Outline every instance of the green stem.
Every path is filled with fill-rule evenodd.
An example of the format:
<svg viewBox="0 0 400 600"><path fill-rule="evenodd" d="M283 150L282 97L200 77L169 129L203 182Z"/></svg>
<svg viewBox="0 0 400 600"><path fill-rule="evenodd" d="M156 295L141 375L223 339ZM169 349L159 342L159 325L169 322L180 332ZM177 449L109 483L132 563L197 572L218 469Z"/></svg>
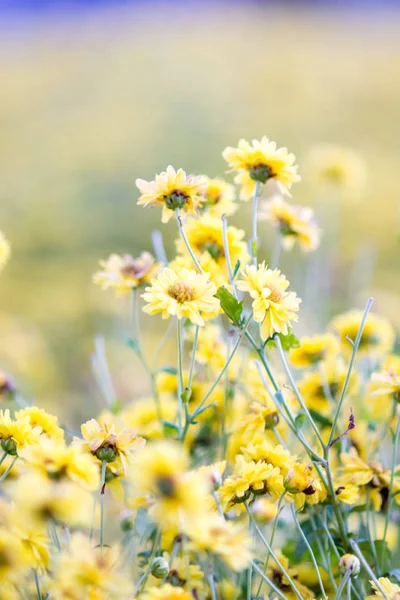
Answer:
<svg viewBox="0 0 400 600"><path fill-rule="evenodd" d="M0 478L0 482L1 482L6 479L12 468L18 458L18 456L15 456L12 461L3 474Z"/></svg>
<svg viewBox="0 0 400 600"><path fill-rule="evenodd" d="M190 255L196 267L201 274L204 272L194 253L192 249L185 233L179 209L177 208L175 211L178 225L181 236Z"/></svg>
<svg viewBox="0 0 400 600"><path fill-rule="evenodd" d="M155 535L151 553L149 557L148 567L145 572L140 578L137 586L137 590L134 596L135 598L140 595L143 591L145 587L146 583L151 571L152 562L155 556L161 537L161 530L157 530Z"/></svg>
<svg viewBox="0 0 400 600"><path fill-rule="evenodd" d="M346 585L350 580L351 575L351 571L347 571L344 576L341 580L337 590L336 593L334 600L340 600L342 595L342 593Z"/></svg>
<svg viewBox="0 0 400 600"><path fill-rule="evenodd" d="M389 489L388 496L388 505L386 514L385 519L385 523L384 527L382 548L380 556L381 565L383 560L383 554L387 535L391 512L393 507L393 502L394 498L393 493L394 477L397 458L398 448L400 433L400 419L398 415L397 421L392 452L392 461L391 468Z"/></svg>
<svg viewBox="0 0 400 600"><path fill-rule="evenodd" d="M192 354L190 367L188 380L187 387L190 391L191 388L193 376L196 357L196 353L197 349L199 332L200 327L196 325L195 330L195 332L192 350Z"/></svg>
<svg viewBox="0 0 400 600"><path fill-rule="evenodd" d="M34 569L34 576L36 589L37 595L38 600L42 600L42 596L41 592L39 579L38 574L36 569Z"/></svg>
<svg viewBox="0 0 400 600"><path fill-rule="evenodd" d="M282 600L287 600L287 597L274 583L258 566L254 561L251 562L253 568L260 576L269 586Z"/></svg>
<svg viewBox="0 0 400 600"><path fill-rule="evenodd" d="M228 228L226 216L222 216L222 223L223 241L225 258L230 282L233 288L233 293L236 299L237 297L237 291L235 286L230 254L228 238L228 233L227 228Z"/></svg>
<svg viewBox="0 0 400 600"><path fill-rule="evenodd" d="M251 249L252 259L253 265L257 266L257 255L258 251L257 236L257 231L258 203L260 187L260 181L257 180L255 183L255 187L252 205L252 228Z"/></svg>
<svg viewBox="0 0 400 600"><path fill-rule="evenodd" d="M8 455L8 453L9 452L5 451L0 459L0 465L2 464Z"/></svg>
<svg viewBox="0 0 400 600"><path fill-rule="evenodd" d="M184 391L183 370L183 359L182 355L183 343L182 320L177 319L177 336L178 358L178 423L179 431L183 430L182 429L182 416L183 410L182 395Z"/></svg>
<svg viewBox="0 0 400 600"><path fill-rule="evenodd" d="M102 463L101 471L100 504L100 547L103 547L104 543L104 525L105 491L105 487L106 483L105 482L107 462L104 460Z"/></svg>
<svg viewBox="0 0 400 600"><path fill-rule="evenodd" d="M376 587L384 598L387 600L390 600L387 594L377 578L366 560L357 544L354 540L350 540L350 545L353 551L357 556L368 575L374 583Z"/></svg>

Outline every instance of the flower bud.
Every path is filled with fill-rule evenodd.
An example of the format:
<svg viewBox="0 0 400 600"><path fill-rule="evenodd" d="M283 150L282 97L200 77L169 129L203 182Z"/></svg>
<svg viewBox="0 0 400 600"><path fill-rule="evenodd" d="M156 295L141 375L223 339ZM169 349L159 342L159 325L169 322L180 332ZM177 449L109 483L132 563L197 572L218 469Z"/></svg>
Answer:
<svg viewBox="0 0 400 600"><path fill-rule="evenodd" d="M101 461L103 462L104 461L108 463L113 462L116 460L116 456L117 456L115 448L112 446L103 446L98 449L96 453L96 457Z"/></svg>
<svg viewBox="0 0 400 600"><path fill-rule="evenodd" d="M15 456L17 456L17 448L16 444L12 438L7 438L9 439L5 439L1 440L1 448L10 455Z"/></svg>
<svg viewBox="0 0 400 600"><path fill-rule="evenodd" d="M278 425L279 421L279 415L277 411L271 411L265 418L265 429L272 429Z"/></svg>
<svg viewBox="0 0 400 600"><path fill-rule="evenodd" d="M339 564L339 568L340 572L343 576L349 572L351 573L350 577L357 577L360 571L360 561L357 556L350 554L344 554L340 559Z"/></svg>
<svg viewBox="0 0 400 600"><path fill-rule="evenodd" d="M150 571L153 576L159 579L163 579L168 576L169 572L169 565L166 559L162 557L158 557L153 559Z"/></svg>
<svg viewBox="0 0 400 600"><path fill-rule="evenodd" d="M272 175L272 171L270 165L260 164L252 167L249 172L250 177L255 181L259 181L265 183Z"/></svg>
<svg viewBox="0 0 400 600"><path fill-rule="evenodd" d="M166 206L171 210L175 210L181 208L182 208L186 205L187 199L187 195L184 193L178 190L176 190L176 191L169 195L165 200Z"/></svg>

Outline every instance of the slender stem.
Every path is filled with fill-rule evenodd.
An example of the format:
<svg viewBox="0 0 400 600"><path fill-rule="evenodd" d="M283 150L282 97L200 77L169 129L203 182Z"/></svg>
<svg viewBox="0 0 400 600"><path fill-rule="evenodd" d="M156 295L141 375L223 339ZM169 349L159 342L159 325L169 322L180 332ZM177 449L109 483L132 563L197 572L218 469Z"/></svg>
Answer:
<svg viewBox="0 0 400 600"><path fill-rule="evenodd" d="M260 187L260 181L257 180L255 183L254 195L252 205L252 228L251 249L252 261L254 265L257 265L257 254L258 252L257 233L258 203Z"/></svg>
<svg viewBox="0 0 400 600"><path fill-rule="evenodd" d="M54 541L54 543L56 547L59 552L61 551L61 547L57 532L57 527L55 521L51 520L53 521L50 521L50 529L52 533Z"/></svg>
<svg viewBox="0 0 400 600"><path fill-rule="evenodd" d="M298 530L310 554L315 570L318 580L321 591L324 599L327 600L327 598L321 577L318 565L313 551L311 545L310 545L306 536L303 531L301 526L298 520L295 508L293 503L291 507L292 509L292 515Z"/></svg>
<svg viewBox="0 0 400 600"><path fill-rule="evenodd" d="M6 450L1 457L0 460L0 465L2 464L8 455L8 453Z"/></svg>
<svg viewBox="0 0 400 600"><path fill-rule="evenodd" d="M182 428L182 416L183 410L182 399L182 395L184 391L183 370L183 359L182 355L183 345L183 341L182 320L177 318L177 336L178 358L178 414L178 420L179 432Z"/></svg>
<svg viewBox="0 0 400 600"><path fill-rule="evenodd" d="M350 540L350 545L353 551L357 556L368 575L374 583L376 587L384 598L387 600L389 600L389 597L377 578L366 560L357 544L354 540Z"/></svg>
<svg viewBox="0 0 400 600"><path fill-rule="evenodd" d="M0 478L0 482L1 482L6 479L12 468L18 458L18 456L15 456L12 461L3 474Z"/></svg>
<svg viewBox="0 0 400 600"><path fill-rule="evenodd" d="M302 408L306 415L317 438L320 444L323 449L325 445L319 430L312 417L304 401L302 396L299 391L296 383L292 374L282 347L281 341L278 335L274 334L274 339L277 348L285 371L294 392Z"/></svg>
<svg viewBox="0 0 400 600"><path fill-rule="evenodd" d="M260 529L246 501L244 504L246 509L254 528L258 535L261 541L265 546L275 562L282 573L286 578L289 584L292 588L299 600L303 600L302 597L295 584L288 573L279 560L279 559L266 539Z"/></svg>
<svg viewBox="0 0 400 600"><path fill-rule="evenodd" d="M36 569L34 569L34 576L36 589L37 595L38 600L42 600L42 596L40 586L39 577Z"/></svg>
<svg viewBox="0 0 400 600"><path fill-rule="evenodd" d="M192 349L192 354L190 367L188 380L187 387L190 391L191 388L193 376L196 357L196 353L197 349L199 332L200 327L196 325L195 330L195 332L193 344Z"/></svg>
<svg viewBox="0 0 400 600"><path fill-rule="evenodd" d="M204 272L194 253L192 249L185 233L179 209L177 208L175 211L178 225L181 236L190 255L196 267L200 273Z"/></svg>
<svg viewBox="0 0 400 600"><path fill-rule="evenodd" d="M137 590L134 596L135 598L140 595L143 591L145 587L146 583L151 571L152 562L155 556L161 537L161 531L162 530L158 529L155 535L151 552L148 562L148 567L145 572L140 578L137 586Z"/></svg>
<svg viewBox="0 0 400 600"><path fill-rule="evenodd" d="M371 308L374 300L370 298L367 303L353 346L351 357L348 369L343 387L340 398L337 405L329 438L327 446L329 448L335 434L336 429L338 420L343 402L346 394L353 368L356 356L368 314Z"/></svg>
<svg viewBox="0 0 400 600"><path fill-rule="evenodd" d="M270 587L282 600L287 600L287 597L274 583L258 566L254 561L251 562L253 568L260 576Z"/></svg>
<svg viewBox="0 0 400 600"><path fill-rule="evenodd" d="M214 600L218 600L218 597L216 588L215 581L213 573L211 573L208 577L207 579L209 584L211 595L211 599Z"/></svg>
<svg viewBox="0 0 400 600"><path fill-rule="evenodd" d="M228 228L226 216L222 216L222 223L223 241L225 258L230 282L233 288L233 294L237 299L237 291L235 285L230 254L228 238Z"/></svg>
<svg viewBox="0 0 400 600"><path fill-rule="evenodd" d="M351 600L351 589L352 591L351 579L348 579L347 586L347 600Z"/></svg>
<svg viewBox="0 0 400 600"><path fill-rule="evenodd" d="M395 470L397 458L398 449L400 433L400 419L398 415L397 421L394 440L392 452L392 460L390 476L390 481L388 495L388 505L386 514L385 518L385 522L383 536L382 550L380 555L381 563L382 563L385 544L387 535L391 512L392 512L394 496L393 495L393 490Z"/></svg>
<svg viewBox="0 0 400 600"><path fill-rule="evenodd" d="M157 370L159 360L161 351L162 351L167 341L171 334L173 326L173 319L169 319L168 324L168 325L162 338L155 351L154 358L153 367L153 371Z"/></svg>
<svg viewBox="0 0 400 600"><path fill-rule="evenodd" d="M105 482L107 462L104 459L102 462L101 474L100 501L100 546L103 547L104 543L104 525L105 491Z"/></svg>
<svg viewBox="0 0 400 600"><path fill-rule="evenodd" d="M339 584L338 588L336 592L335 599L333 600L340 600L342 595L342 593L346 585L350 580L351 575L351 571L350 570L346 572L344 576L341 580Z"/></svg>

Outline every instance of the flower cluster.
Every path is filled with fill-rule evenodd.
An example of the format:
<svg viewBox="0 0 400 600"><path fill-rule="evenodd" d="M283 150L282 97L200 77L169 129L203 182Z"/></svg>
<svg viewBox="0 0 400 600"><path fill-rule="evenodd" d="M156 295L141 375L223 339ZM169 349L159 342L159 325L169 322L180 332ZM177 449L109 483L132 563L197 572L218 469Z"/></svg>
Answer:
<svg viewBox="0 0 400 600"><path fill-rule="evenodd" d="M252 235L226 222L238 209L235 186L219 178L189 175L170 166L151 181L137 179L140 206L161 207L163 223L175 218L177 228L176 253L168 262L159 237L153 253L143 252L138 256L112 254L93 277L98 286L132 298L135 328L128 343L145 376L146 391L137 398L115 398L105 357L95 366L98 381L106 383L105 405L98 415L82 424L79 432L60 426L57 417L25 401L8 374L0 372L0 491L0 598L13 599L20 597L56 600L239 600L266 597L287 599L400 598L394 554L399 539L395 516L400 505L400 467L396 466L400 432L400 359L396 352L396 333L389 320L371 311L371 299L363 312L355 309L332 318L324 331L297 338L292 330L299 318L301 301L276 263L278 256L266 263L264 237L257 234L257 220L270 222L275 228L279 248L312 251L318 248L321 232L311 211L269 193L269 188L285 193L300 179L294 156L265 137L250 143L244 140L222 152L240 187L239 198L252 201ZM172 328L168 326L159 345L149 357L138 328L138 308L148 315L168 319L176 328L176 347L160 368L158 361ZM0 266L4 263L8 245L0 238Z"/></svg>

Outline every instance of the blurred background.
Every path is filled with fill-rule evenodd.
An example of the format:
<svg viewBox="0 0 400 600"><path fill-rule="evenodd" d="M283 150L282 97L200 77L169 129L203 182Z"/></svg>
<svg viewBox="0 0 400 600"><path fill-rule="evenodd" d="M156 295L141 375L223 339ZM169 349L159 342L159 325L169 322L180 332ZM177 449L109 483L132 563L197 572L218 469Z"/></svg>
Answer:
<svg viewBox="0 0 400 600"><path fill-rule="evenodd" d="M143 249L151 250L151 230L161 227L159 212L136 208L135 177L150 178L170 164L191 172L222 176L227 168L220 154L226 145L235 145L240 137L259 138L264 134L296 153L303 181L293 188L293 201L314 207L326 238L316 256L285 256L281 265L304 300L300 331L323 328L331 314L355 306L362 309L369 295L375 296L375 311L387 315L400 327L398 250L400 102L400 11L395 2L223 2L92 2L0 2L0 227L12 244L13 256L0 279L0 366L11 371L26 396L36 398L44 407L57 403L60 412L79 402L83 413L92 414L92 398L96 395L89 365L96 334L106 335L111 370L117 374L120 395L128 396L141 386L137 361L124 347L123 335L130 328L129 303L94 287L90 280L99 260L116 251L137 254ZM316 191L303 168L310 150L321 141L353 147L367 163L367 185L361 198L328 198ZM174 222L161 228L171 258L176 228ZM243 205L231 222L248 227L250 223L249 205ZM144 319L142 329L150 334L161 332L160 319ZM266 255L273 242L273 231L263 224L261 233Z"/></svg>

